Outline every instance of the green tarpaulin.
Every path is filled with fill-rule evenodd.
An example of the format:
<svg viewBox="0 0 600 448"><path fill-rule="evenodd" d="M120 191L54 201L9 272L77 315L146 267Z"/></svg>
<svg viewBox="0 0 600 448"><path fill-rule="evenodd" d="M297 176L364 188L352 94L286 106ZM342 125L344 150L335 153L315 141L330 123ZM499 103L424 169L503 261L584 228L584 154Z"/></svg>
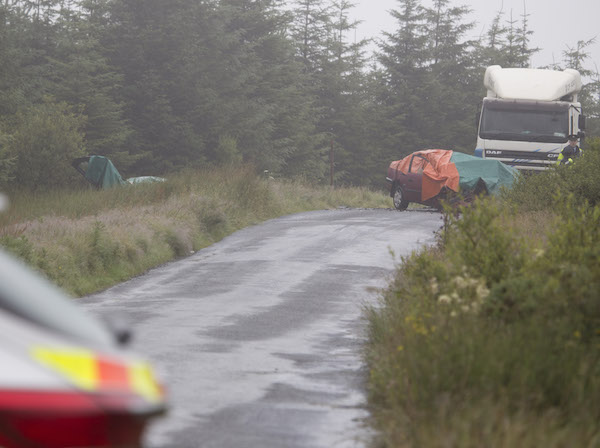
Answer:
<svg viewBox="0 0 600 448"><path fill-rule="evenodd" d="M108 158L101 156L90 156L85 174L85 178L99 188L109 188L116 185L126 185L127 183L122 178L118 171L113 164Z"/></svg>
<svg viewBox="0 0 600 448"><path fill-rule="evenodd" d="M499 161L490 159L485 159L454 151L451 157L450 162L455 164L459 175L459 184L461 191L471 191L475 189L477 184L480 180L484 183L489 194L497 194L503 186L507 188L511 187L518 174L516 169Z"/></svg>

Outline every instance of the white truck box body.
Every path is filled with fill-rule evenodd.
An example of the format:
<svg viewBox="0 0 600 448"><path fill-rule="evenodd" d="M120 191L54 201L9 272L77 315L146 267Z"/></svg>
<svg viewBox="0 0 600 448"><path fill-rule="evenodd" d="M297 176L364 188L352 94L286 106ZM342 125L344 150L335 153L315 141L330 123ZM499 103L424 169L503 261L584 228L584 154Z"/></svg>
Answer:
<svg viewBox="0 0 600 448"><path fill-rule="evenodd" d="M503 68L499 66L490 66L486 71L484 79L484 86L488 89L487 96L506 99L544 101L557 101L568 95L574 95L573 102L577 101L576 94L581 91L582 85L581 77L578 71L571 69L559 71L540 69L514 68Z"/></svg>

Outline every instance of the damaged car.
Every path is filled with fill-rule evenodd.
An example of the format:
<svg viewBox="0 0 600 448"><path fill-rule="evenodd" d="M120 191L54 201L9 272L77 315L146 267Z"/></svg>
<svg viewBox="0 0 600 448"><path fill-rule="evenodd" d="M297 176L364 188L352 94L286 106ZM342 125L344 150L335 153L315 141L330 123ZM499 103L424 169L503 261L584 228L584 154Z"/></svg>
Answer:
<svg viewBox="0 0 600 448"><path fill-rule="evenodd" d="M398 210L405 210L410 203L416 203L440 209L442 200L460 197L467 202L480 194L496 194L503 188L510 188L519 174L517 170L496 160L480 158L452 150L436 149L428 149L414 152L400 160L394 161L389 165L386 181L394 206Z"/></svg>

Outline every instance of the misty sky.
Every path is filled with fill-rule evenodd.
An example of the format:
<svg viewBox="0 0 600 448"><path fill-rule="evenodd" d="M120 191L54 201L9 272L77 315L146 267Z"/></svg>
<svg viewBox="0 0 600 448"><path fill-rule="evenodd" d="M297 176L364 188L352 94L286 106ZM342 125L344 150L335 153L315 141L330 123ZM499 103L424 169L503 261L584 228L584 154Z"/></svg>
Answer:
<svg viewBox="0 0 600 448"><path fill-rule="evenodd" d="M588 40L596 36L596 42L588 48L591 57L586 68L595 69L595 63L600 67L600 0L525 0L530 28L534 33L532 37L532 46L541 47L541 51L533 56L531 64L535 67L550 64L554 61L561 62L563 53L568 46L575 47L578 40ZM380 37L382 31L394 31L395 23L387 11L400 8L397 0L353 0L356 5L354 9L355 18L363 21L358 30L357 37ZM477 23L469 37L477 37L486 31L497 11L503 8L505 18L509 18L512 9L513 19L521 20L524 0L453 0L453 5L468 5L473 11L469 17ZM423 0L423 6L431 6L432 0Z"/></svg>

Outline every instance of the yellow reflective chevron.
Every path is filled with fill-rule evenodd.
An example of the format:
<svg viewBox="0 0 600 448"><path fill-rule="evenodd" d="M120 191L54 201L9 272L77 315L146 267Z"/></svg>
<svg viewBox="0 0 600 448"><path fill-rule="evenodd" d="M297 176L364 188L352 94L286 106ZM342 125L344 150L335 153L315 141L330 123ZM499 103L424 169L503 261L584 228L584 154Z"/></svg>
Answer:
<svg viewBox="0 0 600 448"><path fill-rule="evenodd" d="M150 366L143 362L129 362L98 356L92 351L76 348L59 348L35 347L32 351L33 358L45 366L63 375L75 385L85 390L92 391L106 390L125 391L138 395L150 402L156 403L163 400L163 391L155 379Z"/></svg>
<svg viewBox="0 0 600 448"><path fill-rule="evenodd" d="M130 366L128 371L130 383L134 391L146 399L151 402L158 402L162 400L162 391L154 377L150 366L145 363L136 363Z"/></svg>
<svg viewBox="0 0 600 448"><path fill-rule="evenodd" d="M95 390L98 385L98 376L97 372L96 359L93 352L82 349L51 349L38 347L33 349L33 357L40 362L48 367L60 372L76 385L86 390Z"/></svg>

